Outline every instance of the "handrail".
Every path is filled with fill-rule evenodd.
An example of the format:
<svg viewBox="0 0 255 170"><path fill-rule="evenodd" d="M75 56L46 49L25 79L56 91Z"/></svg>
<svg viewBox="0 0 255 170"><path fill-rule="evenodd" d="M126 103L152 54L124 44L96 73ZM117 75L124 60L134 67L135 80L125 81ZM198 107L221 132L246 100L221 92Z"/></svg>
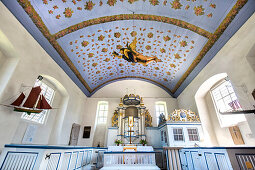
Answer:
<svg viewBox="0 0 255 170"><path fill-rule="evenodd" d="M110 151L111 152L108 151L103 153L106 154L146 154L157 153L153 151L144 151L130 152L122 152L116 151L118 152Z"/></svg>
<svg viewBox="0 0 255 170"><path fill-rule="evenodd" d="M62 146L46 145L28 145L12 144L6 144L5 147L8 148L26 148L41 149L106 149L108 148L100 147L91 147L75 146Z"/></svg>

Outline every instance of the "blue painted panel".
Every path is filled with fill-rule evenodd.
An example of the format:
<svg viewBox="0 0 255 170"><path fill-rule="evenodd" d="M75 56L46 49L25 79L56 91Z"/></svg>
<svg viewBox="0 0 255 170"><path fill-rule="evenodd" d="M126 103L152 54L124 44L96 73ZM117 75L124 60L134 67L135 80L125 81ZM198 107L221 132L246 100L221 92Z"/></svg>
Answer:
<svg viewBox="0 0 255 170"><path fill-rule="evenodd" d="M213 153L209 152L205 152L204 155L206 162L208 170L218 170L217 162L216 161Z"/></svg>
<svg viewBox="0 0 255 170"><path fill-rule="evenodd" d="M57 170L58 168L61 155L61 153L52 153L51 152L50 157L48 161L46 170Z"/></svg>
<svg viewBox="0 0 255 170"><path fill-rule="evenodd" d="M63 169L64 170L68 170L70 165L71 157L72 156L72 152L65 152L63 156L62 167L61 165L61 170Z"/></svg>
<svg viewBox="0 0 255 170"><path fill-rule="evenodd" d="M226 160L226 156L225 153L216 153L215 155L216 161L218 165L218 168L221 170L230 170L227 159Z"/></svg>
<svg viewBox="0 0 255 170"><path fill-rule="evenodd" d="M182 168L182 170L188 170L188 167L186 158L184 152L181 151L179 152L181 164Z"/></svg>
<svg viewBox="0 0 255 170"><path fill-rule="evenodd" d="M38 156L38 153L34 152L16 152L8 151L6 155L2 165L0 169L3 170L20 169L26 169L33 170Z"/></svg>
<svg viewBox="0 0 255 170"><path fill-rule="evenodd" d="M202 165L201 157L199 155L198 151L192 151L190 152L193 164L193 168L197 170L205 170L203 169L207 168Z"/></svg>
<svg viewBox="0 0 255 170"><path fill-rule="evenodd" d="M222 149L204 148L187 148L180 150L180 157L181 161L184 165L185 162L187 166L183 166L184 168L182 169L195 170L207 170L205 169L212 170L233 170L229 159L228 156L226 149ZM184 156L182 155L184 152Z"/></svg>
<svg viewBox="0 0 255 170"><path fill-rule="evenodd" d="M187 163L187 169L190 170L194 170L194 167L190 153L190 151L185 151L184 154L185 154L185 158Z"/></svg>

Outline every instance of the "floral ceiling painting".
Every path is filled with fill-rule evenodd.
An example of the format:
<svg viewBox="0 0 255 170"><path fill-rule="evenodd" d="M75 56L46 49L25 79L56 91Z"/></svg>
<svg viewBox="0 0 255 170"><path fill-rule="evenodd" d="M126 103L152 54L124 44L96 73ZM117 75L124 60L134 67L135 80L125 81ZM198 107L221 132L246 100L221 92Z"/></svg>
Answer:
<svg viewBox="0 0 255 170"><path fill-rule="evenodd" d="M135 0L3 0L3 2L48 53L66 72L70 77L82 90L88 96L90 96L103 86L112 82L125 79L138 79L148 81L161 87L174 97L177 97L181 92L213 57L227 41L243 24L253 13L255 9L255 4L253 0ZM136 51L144 56L157 57L161 62L152 62L148 65L144 65L140 63L130 62L118 58L114 58L112 53L126 47L126 44L130 44L136 38L137 41L136 46Z"/></svg>

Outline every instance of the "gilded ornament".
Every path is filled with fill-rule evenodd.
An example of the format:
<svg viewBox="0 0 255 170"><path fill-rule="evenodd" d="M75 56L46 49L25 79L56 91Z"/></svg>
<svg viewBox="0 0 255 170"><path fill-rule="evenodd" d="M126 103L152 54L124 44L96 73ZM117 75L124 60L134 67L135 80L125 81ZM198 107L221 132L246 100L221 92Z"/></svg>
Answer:
<svg viewBox="0 0 255 170"><path fill-rule="evenodd" d="M87 1L85 5L85 10L87 10L91 11L95 5L92 1Z"/></svg>
<svg viewBox="0 0 255 170"><path fill-rule="evenodd" d="M108 0L107 3L109 6L114 6L116 4L117 0Z"/></svg>
<svg viewBox="0 0 255 170"><path fill-rule="evenodd" d="M157 0L149 0L150 4L154 6L159 5L159 1Z"/></svg>
<svg viewBox="0 0 255 170"><path fill-rule="evenodd" d="M202 5L198 6L195 6L194 8L194 12L196 16L204 15L204 7L203 9Z"/></svg>
<svg viewBox="0 0 255 170"><path fill-rule="evenodd" d="M181 9L182 5L180 2L180 0L175 0L171 3L169 4L171 4L173 9Z"/></svg>
<svg viewBox="0 0 255 170"><path fill-rule="evenodd" d="M70 18L72 16L73 10L72 9L68 7L69 8L65 8L65 11L62 13L64 14L66 18Z"/></svg>

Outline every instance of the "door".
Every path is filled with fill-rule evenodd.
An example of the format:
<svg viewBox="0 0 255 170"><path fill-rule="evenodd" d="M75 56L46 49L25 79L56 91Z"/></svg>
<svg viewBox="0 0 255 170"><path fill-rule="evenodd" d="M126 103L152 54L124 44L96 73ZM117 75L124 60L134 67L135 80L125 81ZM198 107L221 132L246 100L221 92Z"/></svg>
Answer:
<svg viewBox="0 0 255 170"><path fill-rule="evenodd" d="M78 142L78 140L80 129L80 125L79 124L75 124L75 122L72 126L71 132L70 136L69 145L76 146Z"/></svg>

